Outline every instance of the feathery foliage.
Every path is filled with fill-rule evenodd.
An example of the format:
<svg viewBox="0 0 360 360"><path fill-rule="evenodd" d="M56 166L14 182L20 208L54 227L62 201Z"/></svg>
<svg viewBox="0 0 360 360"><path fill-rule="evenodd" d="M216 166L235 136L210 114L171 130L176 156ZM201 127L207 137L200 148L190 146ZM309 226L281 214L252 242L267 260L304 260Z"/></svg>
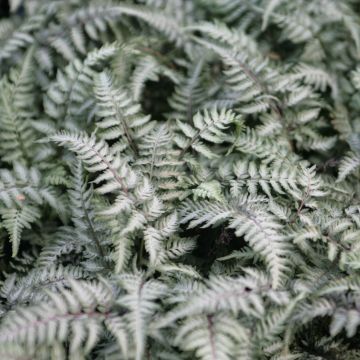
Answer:
<svg viewBox="0 0 360 360"><path fill-rule="evenodd" d="M360 11L356 0L195 0L108 0L9 0L8 15L0 19L0 359L194 360L359 359L360 297Z"/></svg>

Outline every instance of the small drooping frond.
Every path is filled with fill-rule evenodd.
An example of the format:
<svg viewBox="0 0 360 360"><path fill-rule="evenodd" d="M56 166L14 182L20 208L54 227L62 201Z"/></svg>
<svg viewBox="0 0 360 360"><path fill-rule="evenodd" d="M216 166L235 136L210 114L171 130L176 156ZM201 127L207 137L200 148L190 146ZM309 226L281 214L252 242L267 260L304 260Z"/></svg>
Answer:
<svg viewBox="0 0 360 360"><path fill-rule="evenodd" d="M110 231L97 220L95 214L95 208L92 200L93 196L93 190L91 186L90 188L84 179L83 169L80 161L73 167L73 187L69 191L69 196L72 212L72 220L75 226L74 232L77 234L77 243L75 246L83 245L85 249L85 254L86 260L84 266L91 271L98 271L107 266L110 259L107 249L107 245L111 242L106 238L110 236Z"/></svg>
<svg viewBox="0 0 360 360"><path fill-rule="evenodd" d="M122 162L119 157L112 153L111 149L107 143L103 140L97 141L94 135L90 136L83 134L77 134L66 132L65 131L51 136L50 139L55 142L68 147L72 151L77 154L78 158L86 165L86 169L91 172L101 172L103 173L96 178L95 183L106 182L99 190L103 193L107 193L116 189L120 189L127 194L129 187L133 186L136 179L136 175Z"/></svg>
<svg viewBox="0 0 360 360"><path fill-rule="evenodd" d="M285 142L276 142L272 140L259 135L255 130L248 128L246 132L237 137L236 141L234 145L238 151L242 152L246 154L250 154L267 162L270 162L276 159L284 159L288 157L293 157L294 155L290 153L287 146Z"/></svg>
<svg viewBox="0 0 360 360"><path fill-rule="evenodd" d="M185 41L186 36L177 21L173 21L164 14L158 12L156 8L153 9L139 6L135 6L123 4L124 5L118 5L113 8L114 13L120 16L125 15L132 16L139 19L143 21L162 33L172 41L174 41L178 46L182 45Z"/></svg>
<svg viewBox="0 0 360 360"><path fill-rule="evenodd" d="M0 210L1 215L3 220L3 225L9 234L12 245L12 256L14 257L17 255L20 243L21 235L24 228L30 229L32 223L34 222L41 216L36 207L24 206L19 209L4 209Z"/></svg>
<svg viewBox="0 0 360 360"><path fill-rule="evenodd" d="M199 31L209 36L213 39L231 46L237 49L246 49L250 51L254 55L258 53L257 45L255 41L243 31L239 29L230 28L223 22L218 21L216 22L202 22L202 23L190 26L187 29L190 31Z"/></svg>
<svg viewBox="0 0 360 360"><path fill-rule="evenodd" d="M191 63L189 69L189 64L185 64L188 74L180 79L179 84L175 87L175 91L169 101L170 106L173 110L171 116L182 121L190 122L194 115L201 110L201 104L207 99L208 95L204 86L206 83L206 78L203 69L205 65L203 58L194 65Z"/></svg>
<svg viewBox="0 0 360 360"><path fill-rule="evenodd" d="M360 159L359 155L353 152L348 152L346 156L342 159L340 164L339 166L339 170L338 179L339 181L343 180L351 174L356 172L360 166Z"/></svg>
<svg viewBox="0 0 360 360"><path fill-rule="evenodd" d="M224 200L221 188L221 184L217 181L213 180L211 181L199 183L201 184L195 189L193 191L194 198L195 200L200 199L206 199L220 201L220 202Z"/></svg>
<svg viewBox="0 0 360 360"><path fill-rule="evenodd" d="M104 46L89 53L83 61L76 59L67 66L63 71L59 70L57 73L57 80L49 88L44 102L44 106L47 114L52 118L59 121L65 121L65 126L71 129L73 128L70 118L83 116L81 115L90 113L89 109L93 109L94 105L94 100L90 96L97 67L109 60L115 53L117 49L116 44Z"/></svg>
<svg viewBox="0 0 360 360"><path fill-rule="evenodd" d="M0 212L3 219L3 225L9 234L12 245L12 253L14 257L18 254L22 231L31 227L30 225L41 217L40 207L46 204L55 210L64 219L66 219L66 210L62 200L54 187L44 184L38 170L34 168L28 169L20 163L15 163L13 172L6 169L0 169Z"/></svg>
<svg viewBox="0 0 360 360"><path fill-rule="evenodd" d="M178 119L177 124L179 131L175 137L175 142L181 150L181 156L185 154L190 149L192 149L204 156L210 159L219 156L218 154L212 152L208 146L203 142L206 141L213 144L220 144L226 141L233 140L226 133L226 129L233 124L238 124L241 122L240 117L230 110L228 111L223 110L219 112L215 109L209 111L205 110L201 113L196 114L193 119L193 126Z"/></svg>
<svg viewBox="0 0 360 360"><path fill-rule="evenodd" d="M32 60L33 62L33 52L31 48L24 59L20 69L12 69L9 75L2 78L0 84L0 112L1 116L0 125L1 135L0 154L5 162L19 161L30 164L30 159L33 161L35 134L31 126L31 120L37 115L34 111L35 93Z"/></svg>
<svg viewBox="0 0 360 360"><path fill-rule="evenodd" d="M45 17L41 14L35 14L30 17L19 27L14 27L11 32L7 33L5 37L0 40L2 40L0 56L0 61L4 60L9 59L20 50L22 50L30 46L34 43L34 33L40 29L43 24Z"/></svg>
<svg viewBox="0 0 360 360"><path fill-rule="evenodd" d="M337 85L333 78L324 70L320 68L316 68L308 65L303 64L299 64L294 70L295 74L294 73L293 78L297 80L302 80L305 84L314 86L313 87L317 90L325 91L328 86L332 91L333 96L336 97L338 92Z"/></svg>
<svg viewBox="0 0 360 360"><path fill-rule="evenodd" d="M100 134L104 139L111 140L125 138L129 146L136 156L138 152L137 140L147 134L153 126L153 122L149 122L151 116L145 116L140 113L141 106L133 102L129 94L124 90L116 88L107 72L102 72L96 76L94 90L98 105L97 115L101 120L97 122L97 126L102 130Z"/></svg>
<svg viewBox="0 0 360 360"><path fill-rule="evenodd" d="M29 169L19 163L14 163L14 168L12 172L6 169L0 169L0 200L3 206L10 208L24 204L30 203L40 205L46 203L55 209L59 209L59 211L64 211L64 206L62 205L54 187L50 186L43 182L40 172L35 168L31 168Z"/></svg>
<svg viewBox="0 0 360 360"><path fill-rule="evenodd" d="M177 159L177 152L172 149L172 145L173 135L170 131L168 126L163 124L156 127L139 142L139 159L137 159L136 164L140 169L140 171L148 176L150 181L156 185L163 199L169 199L180 196L183 192L179 183L183 173L181 171L183 162Z"/></svg>

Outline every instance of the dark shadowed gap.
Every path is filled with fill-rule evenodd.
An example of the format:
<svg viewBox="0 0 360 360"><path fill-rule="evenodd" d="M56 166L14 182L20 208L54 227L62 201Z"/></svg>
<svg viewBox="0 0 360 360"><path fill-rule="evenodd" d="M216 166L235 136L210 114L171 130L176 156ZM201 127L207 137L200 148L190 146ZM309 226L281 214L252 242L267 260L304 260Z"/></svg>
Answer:
<svg viewBox="0 0 360 360"><path fill-rule="evenodd" d="M230 254L235 250L242 250L247 244L243 238L236 237L233 229L226 228L225 226L221 226L214 228L206 228L188 229L184 226L182 234L185 237L197 237L196 242L196 247L192 254L187 258L191 259L189 265L193 265L204 274L208 273L213 263L216 259Z"/></svg>
<svg viewBox="0 0 360 360"><path fill-rule="evenodd" d="M10 11L9 3L8 0L0 0L0 19L5 17L9 17Z"/></svg>
<svg viewBox="0 0 360 360"><path fill-rule="evenodd" d="M149 81L145 82L144 95L142 98L141 105L145 114L151 114L152 118L158 120L165 120L166 118L165 114L170 112L171 108L166 100L173 91L174 89L174 84L167 78L163 76L159 76L159 80L155 82L156 81Z"/></svg>

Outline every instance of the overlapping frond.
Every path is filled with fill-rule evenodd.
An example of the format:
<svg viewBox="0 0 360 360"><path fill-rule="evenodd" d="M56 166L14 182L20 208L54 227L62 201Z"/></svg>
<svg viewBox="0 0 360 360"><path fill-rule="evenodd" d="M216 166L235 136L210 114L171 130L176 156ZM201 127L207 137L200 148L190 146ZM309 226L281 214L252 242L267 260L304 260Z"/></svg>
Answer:
<svg viewBox="0 0 360 360"><path fill-rule="evenodd" d="M8 316L2 323L0 330L0 342L2 346L7 344L16 342L26 346L30 354L34 354L38 347L53 342L61 343L69 339L71 333L70 353L79 355L88 353L96 345L103 320L110 316L109 309L113 301L113 294L109 286L104 283L89 283L71 280L71 290L63 289L58 293L48 292L49 302L44 302L29 308L16 311Z"/></svg>

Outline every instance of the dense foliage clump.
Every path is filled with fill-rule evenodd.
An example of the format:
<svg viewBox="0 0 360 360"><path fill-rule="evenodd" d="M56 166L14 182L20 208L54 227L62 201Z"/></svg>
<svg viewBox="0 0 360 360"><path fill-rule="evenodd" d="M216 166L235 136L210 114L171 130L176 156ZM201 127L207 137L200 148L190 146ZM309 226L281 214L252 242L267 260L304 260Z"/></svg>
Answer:
<svg viewBox="0 0 360 360"><path fill-rule="evenodd" d="M193 360L262 360L360 359L360 193L360 9L357 0L113 0L12 0L0 23L0 359Z"/></svg>

